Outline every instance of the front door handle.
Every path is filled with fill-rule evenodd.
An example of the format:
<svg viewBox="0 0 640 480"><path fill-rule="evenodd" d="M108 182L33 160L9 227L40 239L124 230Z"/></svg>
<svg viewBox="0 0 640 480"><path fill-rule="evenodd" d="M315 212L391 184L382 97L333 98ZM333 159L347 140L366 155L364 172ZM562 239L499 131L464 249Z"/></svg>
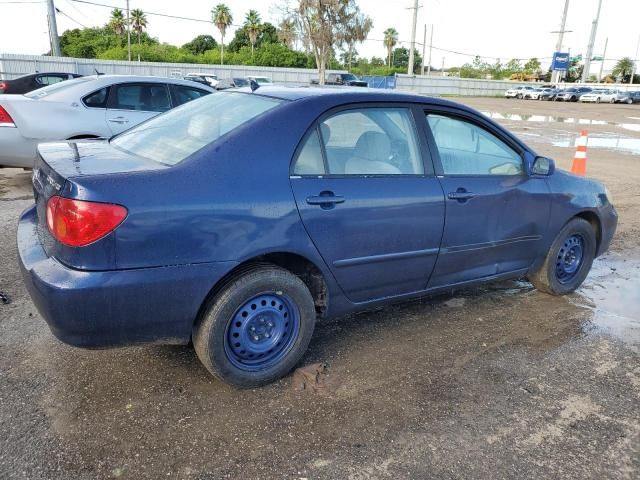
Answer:
<svg viewBox="0 0 640 480"><path fill-rule="evenodd" d="M469 192L462 188L459 188L457 191L448 193L448 198L452 200L457 200L461 202L467 201L468 200L476 196L476 194Z"/></svg>
<svg viewBox="0 0 640 480"><path fill-rule="evenodd" d="M115 118L107 120L110 122L121 124L129 123L129 119L128 121L125 117L117 117Z"/></svg>
<svg viewBox="0 0 640 480"><path fill-rule="evenodd" d="M322 191L319 195L315 196L310 196L306 198L306 202L310 205L318 205L324 209L328 209L332 208L337 204L344 203L345 199L342 195L336 195L332 192L328 191Z"/></svg>

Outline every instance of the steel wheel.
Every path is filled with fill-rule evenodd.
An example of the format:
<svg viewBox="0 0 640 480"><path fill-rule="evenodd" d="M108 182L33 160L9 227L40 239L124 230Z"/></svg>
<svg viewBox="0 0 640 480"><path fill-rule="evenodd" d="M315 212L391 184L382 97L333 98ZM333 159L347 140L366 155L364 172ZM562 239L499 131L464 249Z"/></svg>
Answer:
<svg viewBox="0 0 640 480"><path fill-rule="evenodd" d="M278 363L290 350L300 330L300 316L298 308L291 298L285 295L279 295L274 292L268 292L253 297L238 308L228 326L224 344L225 352L230 362L239 369L250 371L262 370Z"/></svg>
<svg viewBox="0 0 640 480"><path fill-rule="evenodd" d="M576 275L582 265L584 254L584 240L580 234L575 234L570 236L566 239L558 252L556 260L556 278L561 284L565 284L571 281Z"/></svg>

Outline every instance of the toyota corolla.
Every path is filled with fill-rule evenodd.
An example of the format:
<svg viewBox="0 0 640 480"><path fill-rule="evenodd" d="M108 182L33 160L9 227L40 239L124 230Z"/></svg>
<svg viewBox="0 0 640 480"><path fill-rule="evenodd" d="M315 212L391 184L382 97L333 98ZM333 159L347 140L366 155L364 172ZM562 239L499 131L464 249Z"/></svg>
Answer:
<svg viewBox="0 0 640 480"><path fill-rule="evenodd" d="M616 229L617 215L604 185L556 169L552 160L538 155L514 135L476 111L443 99L362 89L264 87L216 93L186 104L103 142L68 141L41 145L33 175L35 205L23 212L18 229L18 245L24 279L34 303L56 337L75 346L93 348L146 343L193 344L200 360L217 377L240 388L263 385L284 376L299 362L311 340L316 318L337 316L482 282L526 277L541 291L558 296L574 291L588 275L593 259L607 250Z"/></svg>

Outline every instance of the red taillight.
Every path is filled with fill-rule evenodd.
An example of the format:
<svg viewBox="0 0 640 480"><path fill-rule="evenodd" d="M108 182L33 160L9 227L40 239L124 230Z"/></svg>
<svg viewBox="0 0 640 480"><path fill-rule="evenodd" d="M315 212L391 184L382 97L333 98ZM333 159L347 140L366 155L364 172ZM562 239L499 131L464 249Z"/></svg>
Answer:
<svg viewBox="0 0 640 480"><path fill-rule="evenodd" d="M8 84L4 82L0 82L0 93L4 92L7 88Z"/></svg>
<svg viewBox="0 0 640 480"><path fill-rule="evenodd" d="M1 106L0 107L0 126L15 126L14 122L12 118L6 110Z"/></svg>
<svg viewBox="0 0 640 480"><path fill-rule="evenodd" d="M57 240L65 245L78 247L87 245L103 237L120 225L127 215L127 209L119 205L70 199L58 196L53 196L48 201L46 214L47 224L50 231Z"/></svg>

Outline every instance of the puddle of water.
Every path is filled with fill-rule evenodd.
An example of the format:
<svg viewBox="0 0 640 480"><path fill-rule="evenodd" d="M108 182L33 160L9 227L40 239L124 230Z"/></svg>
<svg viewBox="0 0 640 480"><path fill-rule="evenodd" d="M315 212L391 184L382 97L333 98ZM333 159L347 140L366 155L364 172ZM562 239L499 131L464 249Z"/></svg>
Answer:
<svg viewBox="0 0 640 480"><path fill-rule="evenodd" d="M606 125L620 127L620 128L636 132L640 132L640 123L621 123L583 118L567 117L548 115L513 114L496 112L485 111L480 113L482 113L490 118L498 120L524 121L529 122L556 123L560 123L586 125ZM627 118L640 120L640 117L627 117Z"/></svg>
<svg viewBox="0 0 640 480"><path fill-rule="evenodd" d="M636 347L640 347L640 260L638 251L632 254L615 252L607 254L594 262L592 269L583 286L577 291L582 300L586 300L585 304L578 303L593 310L592 324L587 327L615 336Z"/></svg>
<svg viewBox="0 0 640 480"><path fill-rule="evenodd" d="M618 150L635 154L640 154L640 139L634 138L616 137L618 136L609 137L594 135L589 135L587 144L588 148L601 148L605 149ZM575 147L579 138L575 135L574 139L567 139L552 141L552 144L557 147L564 147L562 148Z"/></svg>

